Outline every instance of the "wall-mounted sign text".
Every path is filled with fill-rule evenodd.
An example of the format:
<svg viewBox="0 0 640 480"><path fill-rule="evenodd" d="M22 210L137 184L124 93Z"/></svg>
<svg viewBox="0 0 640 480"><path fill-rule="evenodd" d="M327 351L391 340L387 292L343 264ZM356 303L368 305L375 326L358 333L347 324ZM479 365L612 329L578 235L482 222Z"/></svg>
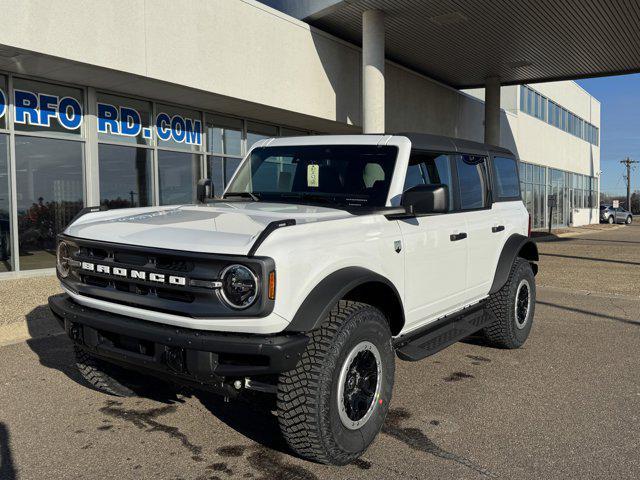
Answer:
<svg viewBox="0 0 640 480"><path fill-rule="evenodd" d="M133 108L97 102L97 128L99 133L121 136L134 137L141 135L146 139L151 139L154 133L160 141L170 141L198 146L202 145L202 121L178 115L173 115L163 112L157 113L153 126L143 125L142 116L140 112ZM46 93L36 93L24 90L15 89L13 93L14 115L14 120L16 124L36 126L45 128L54 126L55 122L67 130L76 130L81 127L84 114L82 105L77 99L69 96L63 97ZM8 107L8 102L4 91L0 90L0 119L4 116Z"/></svg>
<svg viewBox="0 0 640 480"><path fill-rule="evenodd" d="M143 127L141 114L135 109L122 106L118 107L110 104L98 103L98 133L136 137L142 134L143 138L148 139L152 137L153 130L149 127ZM188 118L178 115L172 115L162 112L156 115L154 124L158 139L165 141L173 141L190 145L202 145L202 128L201 121Z"/></svg>
<svg viewBox="0 0 640 480"><path fill-rule="evenodd" d="M27 91L14 89L15 123L44 127L50 127L54 119L64 128L68 130L77 130L81 126L83 118L83 113L81 104L74 97L61 97L45 93L35 93Z"/></svg>

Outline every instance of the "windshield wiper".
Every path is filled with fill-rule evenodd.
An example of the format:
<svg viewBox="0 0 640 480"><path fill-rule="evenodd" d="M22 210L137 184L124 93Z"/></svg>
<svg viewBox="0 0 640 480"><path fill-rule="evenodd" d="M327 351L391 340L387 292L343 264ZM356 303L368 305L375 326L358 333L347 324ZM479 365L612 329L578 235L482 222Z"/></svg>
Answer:
<svg viewBox="0 0 640 480"><path fill-rule="evenodd" d="M244 191L246 192L229 192L223 195L223 198L234 197L250 198L252 201L256 202L260 200L258 196L252 192L248 192Z"/></svg>

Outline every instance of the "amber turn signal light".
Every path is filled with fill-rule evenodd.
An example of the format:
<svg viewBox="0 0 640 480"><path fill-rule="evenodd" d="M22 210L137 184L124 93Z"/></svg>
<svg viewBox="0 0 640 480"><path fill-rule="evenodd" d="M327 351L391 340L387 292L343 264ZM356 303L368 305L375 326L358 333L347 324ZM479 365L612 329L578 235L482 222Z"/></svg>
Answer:
<svg viewBox="0 0 640 480"><path fill-rule="evenodd" d="M271 271L269 274L268 291L268 298L271 300L275 300L276 281L275 280L275 271Z"/></svg>

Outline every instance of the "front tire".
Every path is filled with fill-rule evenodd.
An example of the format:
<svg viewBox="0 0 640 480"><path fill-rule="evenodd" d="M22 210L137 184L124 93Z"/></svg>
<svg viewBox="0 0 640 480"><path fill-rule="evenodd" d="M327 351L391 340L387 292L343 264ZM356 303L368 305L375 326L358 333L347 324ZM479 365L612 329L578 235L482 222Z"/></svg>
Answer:
<svg viewBox="0 0 640 480"><path fill-rule="evenodd" d="M615 222L615 220L613 216L611 216L613 215L609 216L608 221L609 224L614 224Z"/></svg>
<svg viewBox="0 0 640 480"><path fill-rule="evenodd" d="M489 297L485 314L491 316L493 322L482 330L485 337L493 346L510 349L519 348L526 342L532 326L535 310L536 291L534 274L530 263L523 258L517 257L511 269L509 277L506 283L500 290Z"/></svg>
<svg viewBox="0 0 640 480"><path fill-rule="evenodd" d="M295 453L307 459L326 464L345 465L357 459L370 445L382 427L387 413L393 387L395 367L395 355L391 340L391 334L387 320L380 310L370 305L358 302L340 301L318 328L310 332L310 341L295 369L280 375L278 384L277 405L279 425L286 442Z"/></svg>

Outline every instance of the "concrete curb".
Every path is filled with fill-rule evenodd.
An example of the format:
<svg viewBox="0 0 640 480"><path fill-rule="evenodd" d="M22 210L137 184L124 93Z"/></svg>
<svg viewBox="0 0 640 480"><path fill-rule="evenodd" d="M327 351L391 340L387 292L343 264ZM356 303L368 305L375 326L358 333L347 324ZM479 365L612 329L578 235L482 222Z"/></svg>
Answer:
<svg viewBox="0 0 640 480"><path fill-rule="evenodd" d="M34 340L45 337L63 334L64 330L60 326L55 319L42 319L34 322L28 322L26 321L13 323L6 325L0 326L0 347L22 342L29 340Z"/></svg>

